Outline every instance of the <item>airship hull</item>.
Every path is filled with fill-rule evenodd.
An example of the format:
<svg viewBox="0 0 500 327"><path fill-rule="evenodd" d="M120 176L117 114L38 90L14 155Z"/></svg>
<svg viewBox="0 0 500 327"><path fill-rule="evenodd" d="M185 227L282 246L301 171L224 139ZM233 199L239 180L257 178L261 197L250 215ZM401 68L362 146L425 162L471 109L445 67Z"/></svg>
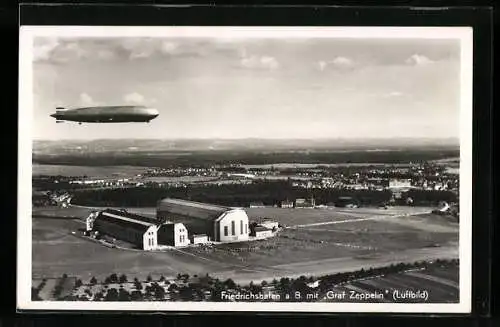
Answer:
<svg viewBox="0 0 500 327"><path fill-rule="evenodd" d="M68 121L82 123L118 123L149 122L159 115L157 110L155 109L142 106L108 106L106 107L90 107L71 109L57 110L56 113L51 115L57 122Z"/></svg>

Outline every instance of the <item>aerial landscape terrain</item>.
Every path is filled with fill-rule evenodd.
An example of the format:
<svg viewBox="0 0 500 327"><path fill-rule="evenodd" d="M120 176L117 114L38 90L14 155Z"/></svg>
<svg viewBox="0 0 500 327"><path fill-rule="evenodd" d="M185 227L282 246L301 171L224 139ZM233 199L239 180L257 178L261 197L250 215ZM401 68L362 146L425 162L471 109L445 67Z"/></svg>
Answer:
<svg viewBox="0 0 500 327"><path fill-rule="evenodd" d="M34 141L33 154L32 262L33 294L35 299L105 300L122 299L201 300L221 301L221 292L231 294L237 289L255 293L292 294L298 290L318 294L307 299L313 301L350 301L328 294L354 291L359 294L402 289L427 290L428 302L458 302L458 164L459 150L455 140L354 141L194 140L115 140L77 141ZM158 201L168 197L244 209L251 223L268 219L278 222L280 227L273 237L245 242L214 244L148 251L103 243L84 236L87 217L94 211L113 208L149 217L156 217ZM301 199L313 203L303 207L285 205ZM373 301L393 302L398 300L386 296ZM339 205L346 198L353 202L348 205Z"/></svg>

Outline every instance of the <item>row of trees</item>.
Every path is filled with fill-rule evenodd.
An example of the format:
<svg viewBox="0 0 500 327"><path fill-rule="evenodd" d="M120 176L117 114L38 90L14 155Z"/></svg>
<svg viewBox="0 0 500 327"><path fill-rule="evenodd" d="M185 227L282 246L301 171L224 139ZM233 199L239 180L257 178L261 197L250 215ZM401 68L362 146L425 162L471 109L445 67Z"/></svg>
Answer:
<svg viewBox="0 0 500 327"><path fill-rule="evenodd" d="M94 301L163 301L167 300L176 301L200 301L207 300L217 302L227 301L221 296L223 291L233 291L241 294L250 293L257 294L265 290L281 295L281 301L315 301L316 299L295 298L295 292L307 293L313 291L325 292L339 285L364 278L397 273L416 268L430 269L438 267L449 267L458 265L458 260L437 260L433 262L420 261L412 263L401 263L379 268L362 269L357 271L321 276L318 288L312 288L307 285L316 278L303 276L296 278L287 278L275 279L271 282L263 281L259 284L249 283L251 284L243 286L236 284L231 278L223 281L208 275L191 277L186 274L179 274L173 283L167 282L163 276L159 281L154 281L148 276L148 285L144 286L136 277L134 281L134 290L128 291L121 285L118 289L105 286L103 290L93 295L90 289L86 289L87 296L68 296L61 299L71 301L86 300L93 297ZM161 286L159 282L164 282Z"/></svg>
<svg viewBox="0 0 500 327"><path fill-rule="evenodd" d="M39 164L83 165L82 163L88 166L112 166L119 165L168 168L177 167L210 167L215 165L250 164L303 163L307 164L322 163L326 164L331 163L407 163L411 162L416 163L459 156L459 150L450 148L449 150L443 148L433 149L415 149L410 148L397 151L370 152L365 150L344 152L340 151L312 151L305 155L301 152L272 152L264 153L253 151L199 151L186 155L182 154L178 155L170 151L162 153L161 152L131 153L88 154L60 155L56 156L37 154L33 155L33 162Z"/></svg>
<svg viewBox="0 0 500 327"><path fill-rule="evenodd" d="M167 197L171 197L230 206L246 206L251 202L261 202L267 205L275 205L286 199L307 198L314 196L317 204L329 204L337 202L340 197L351 197L361 205L378 205L389 202L393 195L390 191L360 190L318 189L311 190L296 188L286 181L271 182L263 181L245 185L209 185L201 186L193 185L186 187L166 189L144 187L121 189L110 189L88 190L75 193L71 203L83 205L98 206L120 206L127 207L156 206L158 200ZM403 194L403 198L411 197L414 205L436 205L441 201L454 202L458 199L454 192L444 191L411 190Z"/></svg>

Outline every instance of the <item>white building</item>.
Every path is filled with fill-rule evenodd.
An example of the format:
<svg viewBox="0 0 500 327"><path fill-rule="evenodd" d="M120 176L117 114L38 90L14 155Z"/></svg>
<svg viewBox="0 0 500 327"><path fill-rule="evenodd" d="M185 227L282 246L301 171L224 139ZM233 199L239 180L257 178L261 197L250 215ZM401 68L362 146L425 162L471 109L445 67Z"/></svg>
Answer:
<svg viewBox="0 0 500 327"><path fill-rule="evenodd" d="M256 237L257 238L268 238L273 236L274 235L272 230L268 228L261 226L255 226L252 231L252 236Z"/></svg>
<svg viewBox="0 0 500 327"><path fill-rule="evenodd" d="M411 186L411 180L409 179L390 179L389 182L389 188L410 188Z"/></svg>
<svg viewBox="0 0 500 327"><path fill-rule="evenodd" d="M261 226L267 228L271 230L277 230L279 226L279 223L270 219L264 219L258 224Z"/></svg>
<svg viewBox="0 0 500 327"><path fill-rule="evenodd" d="M170 198L166 198L158 202L157 211L157 217L164 221L182 222L189 229L190 233L199 234L206 234L212 241L222 242L241 241L248 240L249 232L248 217L245 211L240 208L232 208L221 206L184 200Z"/></svg>
<svg viewBox="0 0 500 327"><path fill-rule="evenodd" d="M188 231L185 225L181 223L165 223L160 226L158 230L158 242L162 244L169 245L176 247L181 247L189 245L190 243L188 236Z"/></svg>
<svg viewBox="0 0 500 327"><path fill-rule="evenodd" d="M191 238L191 243L195 245L200 244L204 244L209 242L208 237L207 235L203 234L193 234L195 235L191 235L190 240Z"/></svg>

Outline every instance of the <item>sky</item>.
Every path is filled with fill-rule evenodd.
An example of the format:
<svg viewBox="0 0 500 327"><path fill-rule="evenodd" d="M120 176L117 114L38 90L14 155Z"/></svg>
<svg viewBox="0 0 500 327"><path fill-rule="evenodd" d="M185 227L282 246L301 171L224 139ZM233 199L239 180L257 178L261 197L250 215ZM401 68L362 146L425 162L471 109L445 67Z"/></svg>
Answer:
<svg viewBox="0 0 500 327"><path fill-rule="evenodd" d="M65 139L137 138L146 139L215 138L376 138L415 137L438 138L459 137L460 87L460 44L458 40L426 39L273 38L257 39L204 37L200 38L86 37L71 38L35 37L33 52L33 107L34 113L33 138L50 140ZM69 122L58 124L49 116L58 106L67 107L135 104L156 107L161 115L149 123L111 124L77 124Z"/></svg>

